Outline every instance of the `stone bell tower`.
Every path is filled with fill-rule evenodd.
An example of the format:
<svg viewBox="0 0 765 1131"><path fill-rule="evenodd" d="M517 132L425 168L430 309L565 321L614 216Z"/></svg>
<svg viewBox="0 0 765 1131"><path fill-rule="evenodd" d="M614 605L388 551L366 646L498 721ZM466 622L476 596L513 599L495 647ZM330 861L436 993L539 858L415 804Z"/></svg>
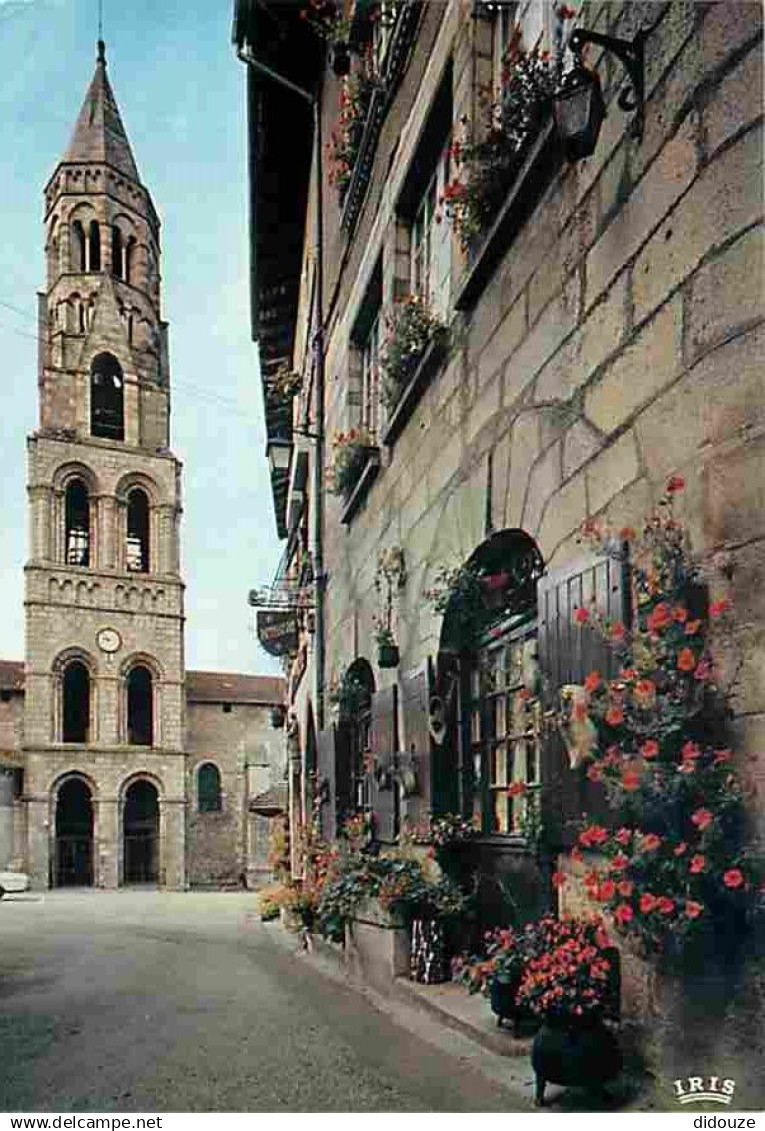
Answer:
<svg viewBox="0 0 765 1131"><path fill-rule="evenodd" d="M39 429L27 440L31 554L25 568L26 652L24 735L28 868L35 886L93 885L110 888L133 882L185 887L185 697L183 585L180 574L181 465L169 450L170 398L167 329L160 310L160 223L147 188L142 185L108 77L104 45L99 41L96 68L67 149L45 189L46 289L39 296Z"/></svg>

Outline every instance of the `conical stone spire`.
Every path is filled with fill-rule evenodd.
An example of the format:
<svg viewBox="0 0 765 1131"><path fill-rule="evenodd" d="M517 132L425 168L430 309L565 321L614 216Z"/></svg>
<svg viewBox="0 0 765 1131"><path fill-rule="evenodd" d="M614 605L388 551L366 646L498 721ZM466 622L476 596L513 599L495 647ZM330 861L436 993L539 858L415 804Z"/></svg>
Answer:
<svg viewBox="0 0 765 1131"><path fill-rule="evenodd" d="M77 120L69 146L63 158L63 163L105 163L138 183L140 179L112 89L106 73L105 44L99 39L96 70Z"/></svg>

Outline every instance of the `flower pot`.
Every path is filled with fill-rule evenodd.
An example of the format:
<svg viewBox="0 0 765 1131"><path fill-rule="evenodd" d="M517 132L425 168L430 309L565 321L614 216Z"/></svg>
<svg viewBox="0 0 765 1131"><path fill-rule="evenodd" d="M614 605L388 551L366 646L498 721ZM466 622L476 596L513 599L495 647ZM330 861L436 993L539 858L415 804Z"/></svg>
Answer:
<svg viewBox="0 0 765 1131"><path fill-rule="evenodd" d="M382 669L388 669L397 667L399 663L399 647L395 644L382 644L378 646L378 666Z"/></svg>
<svg viewBox="0 0 765 1131"><path fill-rule="evenodd" d="M536 1078L535 1102L541 1106L544 1101L544 1091L547 1082L563 1085L599 1089L619 1074L622 1067L622 1057L615 1034L607 1028L599 1018L561 1019L547 1018L534 1040L531 1059Z"/></svg>
<svg viewBox="0 0 765 1131"><path fill-rule="evenodd" d="M335 76L340 77L345 77L350 74L351 66L351 59L349 49L347 42L338 40L334 45L332 51L332 69Z"/></svg>
<svg viewBox="0 0 765 1131"><path fill-rule="evenodd" d="M514 1019L517 1009L515 1000L517 991L520 983L520 979L515 979L510 982L505 982L494 979L489 983L489 1000L492 1011L497 1018L497 1024L500 1028L504 1019Z"/></svg>

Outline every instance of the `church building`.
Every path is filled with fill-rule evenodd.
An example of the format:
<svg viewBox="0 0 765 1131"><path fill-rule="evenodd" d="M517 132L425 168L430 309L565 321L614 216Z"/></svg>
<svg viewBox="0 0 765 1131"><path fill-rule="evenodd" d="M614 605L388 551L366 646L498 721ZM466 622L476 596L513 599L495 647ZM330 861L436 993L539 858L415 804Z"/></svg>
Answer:
<svg viewBox="0 0 765 1131"><path fill-rule="evenodd" d="M268 829L282 810L284 738L270 726L271 708L284 700L281 678L185 670L184 655L184 585L180 569L181 464L170 449L170 388L168 330L160 304L160 222L149 192L142 183L107 75L104 43L99 42L96 69L68 147L45 189L47 284L38 300L40 427L28 439L29 557L25 569L26 663L0 662L0 867L26 871L35 889L80 884L110 889L141 881L179 890L193 884L255 884L268 870Z"/></svg>

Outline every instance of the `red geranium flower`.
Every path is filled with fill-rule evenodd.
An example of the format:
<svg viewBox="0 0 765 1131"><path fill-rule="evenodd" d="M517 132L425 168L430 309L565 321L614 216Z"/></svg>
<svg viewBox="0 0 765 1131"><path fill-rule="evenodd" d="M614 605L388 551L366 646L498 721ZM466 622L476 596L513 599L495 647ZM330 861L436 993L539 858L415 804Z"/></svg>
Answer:
<svg viewBox="0 0 765 1131"><path fill-rule="evenodd" d="M665 489L667 494L673 494L683 490L685 487L685 481L683 477L678 475L673 475L668 481Z"/></svg>
<svg viewBox="0 0 765 1131"><path fill-rule="evenodd" d="M691 740L685 742L681 750L681 755L684 761L688 761L697 759L701 753L700 747Z"/></svg>
<svg viewBox="0 0 765 1131"><path fill-rule="evenodd" d="M700 916L703 910L703 905L693 900L687 900L685 906L685 913L687 917L694 919Z"/></svg>
<svg viewBox="0 0 765 1131"><path fill-rule="evenodd" d="M609 865L612 871L623 871L629 864L629 858L623 853L617 853L612 859Z"/></svg>
<svg viewBox="0 0 765 1131"><path fill-rule="evenodd" d="M674 621L681 624L685 623L688 617L688 611L682 606L676 606L672 612L672 617Z"/></svg>
<svg viewBox="0 0 765 1131"><path fill-rule="evenodd" d="M740 887L744 884L745 880L743 873L737 868L727 870L723 875L723 882L726 887L730 889L736 889Z"/></svg>
<svg viewBox="0 0 765 1131"><path fill-rule="evenodd" d="M691 822L701 831L705 830L714 820L713 814L707 809L702 807L695 811L691 817Z"/></svg>
<svg viewBox="0 0 765 1131"><path fill-rule="evenodd" d="M642 847L647 851L654 851L661 845L661 839L658 835L651 833L644 835L642 839Z"/></svg>
<svg viewBox="0 0 765 1131"><path fill-rule="evenodd" d="M641 775L637 770L627 769L623 772L621 779L621 785L624 790L628 792L635 792L641 787Z"/></svg>
<svg viewBox="0 0 765 1131"><path fill-rule="evenodd" d="M702 620L698 619L686 623L685 630L686 635L696 635L702 626Z"/></svg>
<svg viewBox="0 0 765 1131"><path fill-rule="evenodd" d="M615 835L615 839L620 845L625 846L630 842L632 834L632 830L623 826Z"/></svg>
<svg viewBox="0 0 765 1131"><path fill-rule="evenodd" d="M516 781L508 788L507 795L512 798L523 795L526 791L527 787L523 781Z"/></svg>
<svg viewBox="0 0 765 1131"><path fill-rule="evenodd" d="M656 686L653 681L646 679L642 679L637 682L634 689L635 698L643 702L649 702L654 699L656 692Z"/></svg>
<svg viewBox="0 0 765 1131"><path fill-rule="evenodd" d="M600 886L598 890L598 899L604 902L612 899L616 891L616 885L614 881L609 879L604 881Z"/></svg>
<svg viewBox="0 0 765 1131"><path fill-rule="evenodd" d="M619 894L626 898L631 897L634 889L634 882L627 880L623 880L618 883L617 888Z"/></svg>
<svg viewBox="0 0 765 1131"><path fill-rule="evenodd" d="M681 856L686 852L688 847L686 842L682 842L676 846L674 850L674 856Z"/></svg>
<svg viewBox="0 0 765 1131"><path fill-rule="evenodd" d="M657 757L660 749L658 742L652 739L647 739L639 749L639 752L646 761Z"/></svg>
<svg viewBox="0 0 765 1131"><path fill-rule="evenodd" d="M637 678L638 674L637 670L632 668L622 669L620 672L620 678L627 681L631 681Z"/></svg>
<svg viewBox="0 0 765 1131"><path fill-rule="evenodd" d="M668 626L671 621L671 616L669 606L664 602L659 602L652 611L647 618L647 626L650 633L655 634Z"/></svg>
<svg viewBox="0 0 765 1131"><path fill-rule="evenodd" d="M703 871L706 865L706 857L702 854L695 854L691 859L689 869L692 874L697 874Z"/></svg>
<svg viewBox="0 0 765 1131"><path fill-rule="evenodd" d="M584 829L579 835L579 842L585 847L591 847L594 845L600 845L608 840L608 831L603 827L595 825L591 825Z"/></svg>
<svg viewBox="0 0 765 1131"><path fill-rule="evenodd" d="M620 726L624 721L624 714L621 708L617 706L609 708L605 715L605 720L608 725L614 727Z"/></svg>
<svg viewBox="0 0 765 1131"><path fill-rule="evenodd" d="M552 883L555 888L559 888L563 887L566 882L566 878L565 874L559 871L555 871L552 875L551 880Z"/></svg>
<svg viewBox="0 0 765 1131"><path fill-rule="evenodd" d="M595 691L600 685L602 681L599 671L591 671L584 680L584 688L586 692L590 693Z"/></svg>
<svg viewBox="0 0 765 1131"><path fill-rule="evenodd" d="M640 897L639 904L639 908L642 913L646 914L652 912L656 907L657 903L657 899L651 892L646 892Z"/></svg>
<svg viewBox="0 0 765 1131"><path fill-rule="evenodd" d="M684 672L689 672L694 670L696 666L696 659L692 650L688 648L684 648L679 653L677 657L677 669Z"/></svg>
<svg viewBox="0 0 765 1131"><path fill-rule="evenodd" d="M626 636L626 630L624 625L620 622L616 622L610 629L610 636L613 641L619 642L624 640Z"/></svg>
<svg viewBox="0 0 765 1131"><path fill-rule="evenodd" d="M590 613L585 607L580 607L575 610L574 616L574 620L578 625L582 626L588 623L590 619Z"/></svg>
<svg viewBox="0 0 765 1131"><path fill-rule="evenodd" d="M732 608L732 604L729 598L724 598L719 601L713 602L709 607L709 614L712 619L717 619Z"/></svg>
<svg viewBox="0 0 765 1131"><path fill-rule="evenodd" d="M673 900L665 896L661 896L657 902L657 909L662 914L669 914L673 913L675 909L675 905Z"/></svg>
<svg viewBox="0 0 765 1131"><path fill-rule="evenodd" d="M624 924L630 922L635 917L631 906L627 904L621 904L615 909L614 916L617 922Z"/></svg>

